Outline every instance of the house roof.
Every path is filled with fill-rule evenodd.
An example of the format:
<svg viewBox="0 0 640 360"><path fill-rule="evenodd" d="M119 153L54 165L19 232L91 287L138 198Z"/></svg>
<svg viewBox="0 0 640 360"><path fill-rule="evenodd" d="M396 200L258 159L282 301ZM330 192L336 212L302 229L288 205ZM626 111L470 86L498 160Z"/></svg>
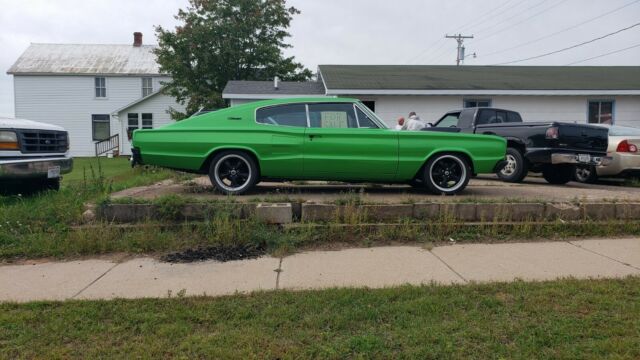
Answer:
<svg viewBox="0 0 640 360"><path fill-rule="evenodd" d="M154 52L155 46L145 45L138 47L130 45L80 44L31 44L6 73L16 75L145 75L161 75Z"/></svg>
<svg viewBox="0 0 640 360"><path fill-rule="evenodd" d="M151 93L144 97L142 97L126 105L111 112L111 114L117 115L118 114L134 106L146 101L155 96L161 93L164 88L165 87L161 87L161 88Z"/></svg>
<svg viewBox="0 0 640 360"><path fill-rule="evenodd" d="M460 90L472 92L483 92L491 90L516 91L544 90L559 91L575 90L580 91L627 90L640 91L640 66L489 66L396 65L320 65L319 69L327 91L327 95L350 93L370 93L365 90L375 90L381 93L385 91L402 90L408 93L415 93L433 91Z"/></svg>
<svg viewBox="0 0 640 360"><path fill-rule="evenodd" d="M282 96L282 97L301 96L319 96L325 94L325 89L323 83L319 81L298 82L286 81L280 81L278 85L278 89L275 89L273 81L229 81L223 91L223 98L230 98L241 99L239 98L254 99L263 98L267 96L270 98Z"/></svg>

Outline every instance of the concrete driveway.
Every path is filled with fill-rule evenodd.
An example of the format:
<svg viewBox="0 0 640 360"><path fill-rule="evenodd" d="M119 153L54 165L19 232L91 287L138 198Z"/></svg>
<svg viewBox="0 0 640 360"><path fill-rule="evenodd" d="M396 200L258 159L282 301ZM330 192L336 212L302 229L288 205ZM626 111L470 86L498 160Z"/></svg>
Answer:
<svg viewBox="0 0 640 360"><path fill-rule="evenodd" d="M542 178L528 177L524 183L518 184L505 183L492 177L480 177L472 180L467 188L461 195L450 197L431 195L425 192L401 185L364 185L330 184L320 182L292 183L260 183L252 193L234 198L239 201L271 201L296 200L320 202L326 203L356 197L365 202L376 203L406 203L411 202L479 200L524 200L538 202L606 201L624 201L635 202L640 201L640 187L622 186L618 183L613 182L601 184L583 184L574 182L564 185L549 185ZM206 200L223 200L228 197L216 193L207 177L201 177L188 184L176 184L169 181L149 186L129 189L112 194L113 198L133 197L144 199L153 199L163 195L176 194Z"/></svg>

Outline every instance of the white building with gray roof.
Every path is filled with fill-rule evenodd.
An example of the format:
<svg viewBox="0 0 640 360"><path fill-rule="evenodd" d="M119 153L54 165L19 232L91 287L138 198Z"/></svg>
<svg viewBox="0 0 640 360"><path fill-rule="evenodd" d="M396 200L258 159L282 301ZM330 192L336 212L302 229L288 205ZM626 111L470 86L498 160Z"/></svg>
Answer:
<svg viewBox="0 0 640 360"><path fill-rule="evenodd" d="M424 120L435 123L445 112L466 107L487 106L514 110L521 113L525 121L545 121L550 120L581 123L605 123L640 127L640 66L446 66L434 65L319 65L318 81L306 83L280 83L277 88L271 81L230 81L223 92L223 97L231 104L275 98L305 96L335 96L357 98L374 111L390 125L395 125L396 119L414 110Z"/></svg>
<svg viewBox="0 0 640 360"><path fill-rule="evenodd" d="M156 128L172 122L167 110L171 108L184 112L184 107L176 102L174 98L161 93L162 84L171 80L167 75L161 73L153 52L154 46L142 44L142 33L135 33L133 45L77 44L31 44L7 72L14 76L15 117L50 123L64 127L69 132L72 156L95 156L97 143L110 138L112 142L116 141L121 154L131 154L128 133L137 128Z"/></svg>

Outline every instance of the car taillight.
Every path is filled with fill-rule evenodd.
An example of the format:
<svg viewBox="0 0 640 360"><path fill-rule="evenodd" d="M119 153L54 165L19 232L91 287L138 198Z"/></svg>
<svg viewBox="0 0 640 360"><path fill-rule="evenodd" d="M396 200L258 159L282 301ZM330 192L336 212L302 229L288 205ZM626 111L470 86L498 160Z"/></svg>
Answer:
<svg viewBox="0 0 640 360"><path fill-rule="evenodd" d="M638 150L637 146L633 144L629 144L627 140L624 140L619 143L617 147L616 152L625 153L636 153Z"/></svg>
<svg viewBox="0 0 640 360"><path fill-rule="evenodd" d="M545 134L547 139L557 139L559 138L559 134L558 127L551 127L546 130L546 134Z"/></svg>

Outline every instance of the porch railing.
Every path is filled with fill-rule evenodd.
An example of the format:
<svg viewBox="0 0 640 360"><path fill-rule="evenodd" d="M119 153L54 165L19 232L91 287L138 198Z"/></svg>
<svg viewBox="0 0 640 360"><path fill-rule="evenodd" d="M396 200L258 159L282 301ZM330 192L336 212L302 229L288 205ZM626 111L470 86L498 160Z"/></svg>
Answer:
<svg viewBox="0 0 640 360"><path fill-rule="evenodd" d="M116 134L106 139L95 143L95 156L99 156L106 153L110 151L117 150L115 152L119 153L119 134Z"/></svg>

